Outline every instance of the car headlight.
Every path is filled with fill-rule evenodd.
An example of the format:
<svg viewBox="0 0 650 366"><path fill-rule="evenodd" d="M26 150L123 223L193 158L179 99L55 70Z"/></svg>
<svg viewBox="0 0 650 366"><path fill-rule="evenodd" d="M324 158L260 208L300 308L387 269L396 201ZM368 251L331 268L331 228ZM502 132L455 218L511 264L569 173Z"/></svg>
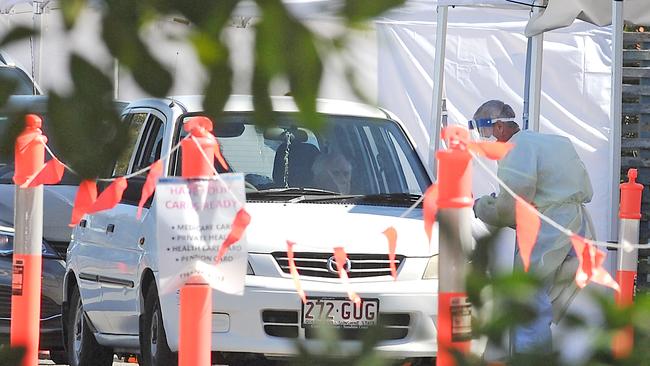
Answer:
<svg viewBox="0 0 650 366"><path fill-rule="evenodd" d="M426 280L431 279L437 279L438 277L439 259L439 254L438 256L437 254L430 257L424 272L422 279Z"/></svg>
<svg viewBox="0 0 650 366"><path fill-rule="evenodd" d="M247 270L246 275L255 275L255 274L250 263L251 262L247 262Z"/></svg>
<svg viewBox="0 0 650 366"><path fill-rule="evenodd" d="M10 234L3 231L0 231L0 256L8 256L12 255L13 251L13 235Z"/></svg>
<svg viewBox="0 0 650 366"><path fill-rule="evenodd" d="M14 249L14 234L10 232L0 231L0 256L12 256ZM47 258L60 258L59 254L48 244L44 240L42 243L42 257Z"/></svg>

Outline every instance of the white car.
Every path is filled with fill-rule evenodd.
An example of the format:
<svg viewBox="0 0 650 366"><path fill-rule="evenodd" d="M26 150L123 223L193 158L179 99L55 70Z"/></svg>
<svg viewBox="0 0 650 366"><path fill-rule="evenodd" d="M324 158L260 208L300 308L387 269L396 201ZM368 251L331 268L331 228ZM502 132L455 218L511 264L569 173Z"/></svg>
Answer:
<svg viewBox="0 0 650 366"><path fill-rule="evenodd" d="M377 350L390 359L422 359L435 357L437 351L436 332L438 256L437 231L429 244L424 230L421 205L408 211L432 182L400 122L387 111L351 102L319 100L318 111L326 120L322 129L313 131L296 125L297 109L290 97L273 97L276 127L264 128L254 125L252 99L247 96L231 96L222 118L215 122L215 133L231 171L246 174L246 209L253 218L245 233L248 241L248 269L243 297L213 291L212 330L212 356L220 355L230 365L292 357L297 353L296 341L302 342L307 349L318 350L322 345L310 320L319 307L335 307L340 311L332 320L333 326L347 325L339 330L341 353L352 353L361 350L360 338L374 322L383 330ZM136 353L142 365L168 365L176 363L179 340L179 293L160 295L157 246L155 205L148 204L140 221L135 217L144 176L131 179L121 203L114 209L86 216L74 230L67 255L64 302L66 341L71 365L111 365L113 353ZM117 159L114 175L119 176L134 172L167 155L185 134L181 126L189 117L202 114L202 97L194 96L132 101L123 115L131 130L127 153ZM333 246L343 246L350 257L346 267L352 288L370 307L353 322L340 319L351 305L333 262ZM286 240L300 236L295 255L302 286L310 301L303 307L288 268ZM381 233L392 225L397 231L397 281L393 280L389 267L387 239ZM180 176L180 155L175 151L164 167L163 176ZM350 239L343 243L327 243L322 239L335 230Z"/></svg>

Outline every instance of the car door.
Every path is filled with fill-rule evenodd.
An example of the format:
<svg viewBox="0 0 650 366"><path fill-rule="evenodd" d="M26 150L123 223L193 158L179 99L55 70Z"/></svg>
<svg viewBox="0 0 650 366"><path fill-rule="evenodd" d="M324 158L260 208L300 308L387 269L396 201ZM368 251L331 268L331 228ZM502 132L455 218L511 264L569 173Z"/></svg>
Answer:
<svg viewBox="0 0 650 366"><path fill-rule="evenodd" d="M107 268L115 264L107 261L107 257L110 253L106 245L112 230L109 220L109 211L102 211L84 216L75 232L75 244L73 260L73 267L77 269L78 283L85 310L97 330L102 333L114 333L104 310L109 306L102 301L100 277L104 280L107 272ZM138 137L142 132L146 115L141 116L133 115L124 120L129 129L128 139L125 143L127 147L123 153L117 158L114 171L118 174L125 173L130 165ZM107 185L100 183L98 189Z"/></svg>
<svg viewBox="0 0 650 366"><path fill-rule="evenodd" d="M139 270L141 261L144 254L144 245L147 240L154 240L144 233L145 226L142 222L147 212L146 207L141 220L136 217L138 204L140 199L142 186L148 173L144 172L129 179L129 186L124 193L122 200L116 207L106 213L107 223L109 227L103 249L105 255L103 259L105 265L99 277L102 295L102 302L113 333L137 335L139 331ZM130 175L147 167L160 158L165 127L163 114L155 110L140 110L131 113L146 114L145 122L128 169L126 173Z"/></svg>

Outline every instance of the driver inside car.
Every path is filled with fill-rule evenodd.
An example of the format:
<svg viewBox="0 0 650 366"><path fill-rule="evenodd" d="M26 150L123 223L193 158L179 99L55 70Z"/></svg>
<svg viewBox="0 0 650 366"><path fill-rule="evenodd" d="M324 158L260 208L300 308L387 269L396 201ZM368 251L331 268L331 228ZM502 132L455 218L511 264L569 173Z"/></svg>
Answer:
<svg viewBox="0 0 650 366"><path fill-rule="evenodd" d="M342 154L338 153L326 153L318 156L315 160L312 166L313 178L313 184L318 188L344 194L350 194L351 174L352 166Z"/></svg>

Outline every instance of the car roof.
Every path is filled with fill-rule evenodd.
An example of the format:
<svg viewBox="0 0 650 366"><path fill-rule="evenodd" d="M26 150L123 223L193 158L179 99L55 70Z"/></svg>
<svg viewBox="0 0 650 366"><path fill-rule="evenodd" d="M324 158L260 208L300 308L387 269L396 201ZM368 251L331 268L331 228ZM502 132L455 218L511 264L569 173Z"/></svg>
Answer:
<svg viewBox="0 0 650 366"><path fill-rule="evenodd" d="M334 115L356 116L374 118L389 118L390 116L380 109L372 106L360 103L341 100L319 98L317 101L317 112L325 114ZM231 95L223 110L227 112L252 112L254 109L252 96L248 95ZM203 110L203 96L199 95L186 95L182 96L172 96L167 99L180 104L189 112L198 112ZM297 112L299 111L292 97L288 96L272 96L271 101L273 106L273 110L277 112Z"/></svg>

